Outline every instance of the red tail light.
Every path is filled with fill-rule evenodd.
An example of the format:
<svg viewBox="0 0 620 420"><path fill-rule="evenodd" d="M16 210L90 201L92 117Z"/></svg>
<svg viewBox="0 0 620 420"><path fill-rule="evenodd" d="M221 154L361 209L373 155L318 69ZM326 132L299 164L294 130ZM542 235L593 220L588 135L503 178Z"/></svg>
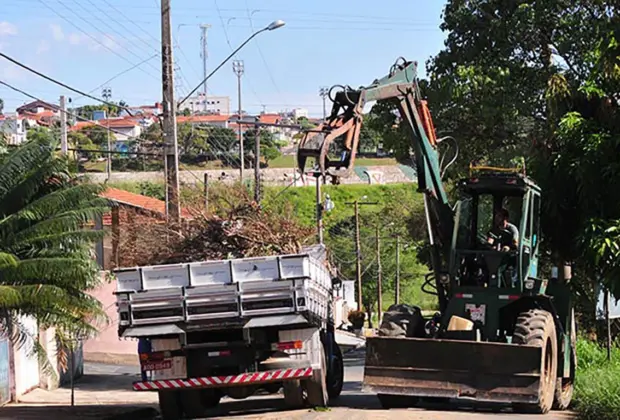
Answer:
<svg viewBox="0 0 620 420"><path fill-rule="evenodd" d="M302 349L303 345L303 341L298 340L297 341L283 342L272 345L272 349L281 351L288 350Z"/></svg>

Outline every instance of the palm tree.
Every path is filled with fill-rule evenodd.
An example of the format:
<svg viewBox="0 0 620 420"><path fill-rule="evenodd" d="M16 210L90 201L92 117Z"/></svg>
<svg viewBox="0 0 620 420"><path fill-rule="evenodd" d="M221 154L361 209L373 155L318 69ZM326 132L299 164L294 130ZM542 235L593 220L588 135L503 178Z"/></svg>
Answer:
<svg viewBox="0 0 620 420"><path fill-rule="evenodd" d="M96 287L100 280L99 269L93 255L93 244L102 237L103 232L91 229L86 225L108 208L108 201L99 197L102 186L81 182L70 172L68 160L57 153L57 144L49 134L38 133L21 146L0 155L0 330L11 337L17 346L31 342L43 365L49 367L46 356L37 339L20 321L22 316L34 316L41 328L55 327L60 344L59 348L66 347L70 338L87 336L95 332L94 323L100 320L104 313L99 302L88 294L88 290Z"/></svg>

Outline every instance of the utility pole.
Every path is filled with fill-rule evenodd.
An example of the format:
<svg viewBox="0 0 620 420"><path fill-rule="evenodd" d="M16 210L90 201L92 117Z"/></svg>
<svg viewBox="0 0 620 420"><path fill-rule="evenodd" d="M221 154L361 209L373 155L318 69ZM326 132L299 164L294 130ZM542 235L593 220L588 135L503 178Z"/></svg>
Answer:
<svg viewBox="0 0 620 420"><path fill-rule="evenodd" d="M207 60L208 56L207 39L207 30L212 26L208 24L200 24L201 32L201 57L203 61L203 78L204 82L203 86L204 106L204 112L208 113L207 88Z"/></svg>
<svg viewBox="0 0 620 420"><path fill-rule="evenodd" d="M325 120L326 116L326 100L325 100L327 96L329 91L327 87L321 87L319 90L319 94L322 98L323 110L323 120Z"/></svg>
<svg viewBox="0 0 620 420"><path fill-rule="evenodd" d="M399 304L400 302L400 235L396 234L396 267L395 290L395 304Z"/></svg>
<svg viewBox="0 0 620 420"><path fill-rule="evenodd" d="M377 266L377 305L378 325L381 326L382 304L382 267L381 263L380 242L379 227L377 224L375 227L376 250Z"/></svg>
<svg viewBox="0 0 620 420"><path fill-rule="evenodd" d="M163 126L165 149L165 154L167 209L166 213L168 221L176 222L180 221L179 190L178 157L178 147L176 117L176 101L174 93L174 79L171 24L170 0L161 0L162 62Z"/></svg>
<svg viewBox="0 0 620 420"><path fill-rule="evenodd" d="M67 126L67 122L66 105L65 96L60 96L60 122L61 128L60 126L61 132L61 151L63 155L68 155L68 149Z"/></svg>
<svg viewBox="0 0 620 420"><path fill-rule="evenodd" d="M355 230L356 252L356 272L357 292L357 296L358 310L361 310L362 306L362 280L361 257L361 241L360 237L359 220L359 205L375 205L379 202L360 202L358 199L353 202L349 202L345 204L350 205L354 205L355 219Z"/></svg>
<svg viewBox="0 0 620 420"><path fill-rule="evenodd" d="M109 122L110 120L110 113L109 106L106 106L108 110L106 115L107 129L107 163L106 167L107 175L107 180L109 181L111 177L112 165L111 143ZM112 96L112 92L110 87L105 87L102 92L102 97L109 103Z"/></svg>
<svg viewBox="0 0 620 420"><path fill-rule="evenodd" d="M205 208L205 212L208 212L209 197L209 193L208 180L209 177L207 172L205 172L204 175L204 192Z"/></svg>
<svg viewBox="0 0 620 420"><path fill-rule="evenodd" d="M233 60L233 72L237 75L238 83L238 129L240 152L240 180L243 184L244 174L244 150L241 121L242 117L241 90L241 78L244 73L244 62L241 60Z"/></svg>
<svg viewBox="0 0 620 420"><path fill-rule="evenodd" d="M317 224L317 228L318 240L319 244L324 244L323 225L323 205L321 201L321 177L320 173L315 173L316 181L316 204Z"/></svg>
<svg viewBox="0 0 620 420"><path fill-rule="evenodd" d="M256 124L255 129L255 133L254 166L254 197L256 202L259 203L261 199L260 194L260 138L261 140L260 126ZM260 118L256 118L257 123Z"/></svg>

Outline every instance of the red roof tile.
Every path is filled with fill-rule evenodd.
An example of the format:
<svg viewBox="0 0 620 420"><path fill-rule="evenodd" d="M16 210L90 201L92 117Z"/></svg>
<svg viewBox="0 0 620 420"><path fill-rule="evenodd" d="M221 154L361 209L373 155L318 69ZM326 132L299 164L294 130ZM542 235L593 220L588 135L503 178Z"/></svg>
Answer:
<svg viewBox="0 0 620 420"><path fill-rule="evenodd" d="M279 123L281 119L280 115L276 114L263 114L259 116L259 121L262 123L277 124Z"/></svg>
<svg viewBox="0 0 620 420"><path fill-rule="evenodd" d="M224 122L228 121L230 117L227 115L197 115L193 116L177 116L177 123L199 123L220 122Z"/></svg>
<svg viewBox="0 0 620 420"><path fill-rule="evenodd" d="M108 187L101 195L106 198L117 203L143 209L163 215L166 214L165 202L155 198L146 196L115 188ZM190 212L186 209L181 209L182 217L191 218Z"/></svg>

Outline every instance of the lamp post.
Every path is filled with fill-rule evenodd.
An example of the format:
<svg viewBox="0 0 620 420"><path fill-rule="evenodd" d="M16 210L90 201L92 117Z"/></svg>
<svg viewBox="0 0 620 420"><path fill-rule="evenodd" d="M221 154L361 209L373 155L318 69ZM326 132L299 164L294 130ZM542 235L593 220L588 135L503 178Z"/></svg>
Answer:
<svg viewBox="0 0 620 420"><path fill-rule="evenodd" d="M182 104L192 95L214 74L238 52L242 48L251 40L256 36L261 33L267 31L271 31L279 28L285 25L285 22L282 20L275 20L264 28L254 33L249 37L227 57L196 86L192 91L188 93L186 97L181 100L178 105Z"/></svg>

